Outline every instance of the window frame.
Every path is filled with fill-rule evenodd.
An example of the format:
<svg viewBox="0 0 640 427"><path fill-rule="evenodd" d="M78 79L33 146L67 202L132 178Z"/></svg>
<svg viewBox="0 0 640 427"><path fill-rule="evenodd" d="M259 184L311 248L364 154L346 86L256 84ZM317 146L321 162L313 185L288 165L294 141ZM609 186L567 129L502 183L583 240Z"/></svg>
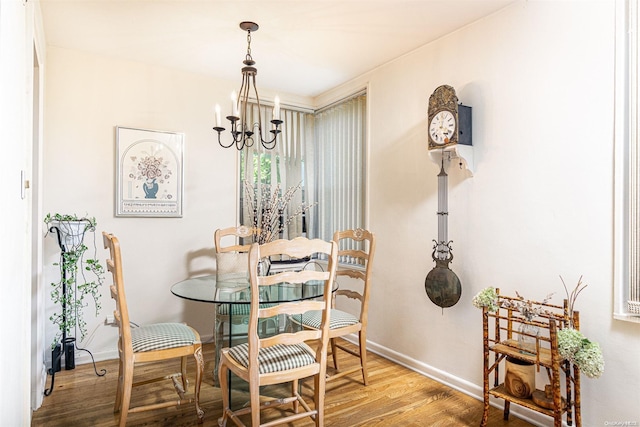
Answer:
<svg viewBox="0 0 640 427"><path fill-rule="evenodd" d="M639 82L638 63L640 40L637 30L638 26L638 0L616 0L615 59L615 102L614 125L614 298L613 317L619 320L640 323L640 315L630 312L627 303L633 281L640 287L640 228L638 224L640 217L640 162L632 160L632 154L640 154L638 107L639 100L638 91Z"/></svg>

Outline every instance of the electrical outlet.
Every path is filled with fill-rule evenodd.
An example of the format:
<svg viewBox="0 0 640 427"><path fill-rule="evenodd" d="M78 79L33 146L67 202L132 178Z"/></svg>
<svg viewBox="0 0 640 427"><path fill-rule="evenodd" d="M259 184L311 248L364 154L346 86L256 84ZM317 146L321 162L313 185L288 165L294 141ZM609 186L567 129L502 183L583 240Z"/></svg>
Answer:
<svg viewBox="0 0 640 427"><path fill-rule="evenodd" d="M105 325L115 325L115 320L114 316L107 316L105 319Z"/></svg>

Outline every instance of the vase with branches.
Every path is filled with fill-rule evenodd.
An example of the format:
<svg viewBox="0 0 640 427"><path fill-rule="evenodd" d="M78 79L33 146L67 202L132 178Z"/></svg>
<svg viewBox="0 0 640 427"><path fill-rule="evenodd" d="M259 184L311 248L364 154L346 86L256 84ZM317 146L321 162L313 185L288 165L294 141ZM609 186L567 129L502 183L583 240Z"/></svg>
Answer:
<svg viewBox="0 0 640 427"><path fill-rule="evenodd" d="M270 186L266 184L259 184L255 186L247 181L244 184L246 211L248 215L248 223L243 224L254 228L254 241L260 244L263 244L280 238L282 234L295 219L300 217L306 213L315 204L301 203L293 208L291 212L289 207L295 194L301 187L301 183L295 186L289 188L283 192L279 183L271 191Z"/></svg>
<svg viewBox="0 0 640 427"><path fill-rule="evenodd" d="M290 206L297 192L301 187L301 183L283 192L279 183L271 191L271 186L267 184L258 184L254 185L244 180L245 204L246 220L244 225L251 227L253 231L253 241L262 244L284 237L285 232L294 221L304 215L314 204L302 202L294 207ZM270 272L271 260L263 257L258 264L259 274L264 275Z"/></svg>

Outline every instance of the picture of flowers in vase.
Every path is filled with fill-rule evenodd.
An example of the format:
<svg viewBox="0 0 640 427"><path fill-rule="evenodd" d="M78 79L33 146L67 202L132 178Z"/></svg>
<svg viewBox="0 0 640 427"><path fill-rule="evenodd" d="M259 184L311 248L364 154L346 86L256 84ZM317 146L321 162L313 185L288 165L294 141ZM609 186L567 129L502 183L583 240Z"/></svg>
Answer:
<svg viewBox="0 0 640 427"><path fill-rule="evenodd" d="M179 133L117 127L116 144L116 216L182 217L183 140L185 135Z"/></svg>

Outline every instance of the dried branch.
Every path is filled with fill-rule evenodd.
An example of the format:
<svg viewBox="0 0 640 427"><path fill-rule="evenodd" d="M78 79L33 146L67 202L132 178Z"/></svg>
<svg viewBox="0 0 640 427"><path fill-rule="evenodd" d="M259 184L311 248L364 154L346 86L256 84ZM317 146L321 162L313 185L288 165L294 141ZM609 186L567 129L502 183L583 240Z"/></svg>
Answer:
<svg viewBox="0 0 640 427"><path fill-rule="evenodd" d="M303 203L296 207L291 215L287 215L287 209L296 192L301 188L301 183L293 187L288 188L282 195L281 189L278 183L272 192L269 185L262 184L258 192L250 182L244 181L246 200L250 224L255 230L254 240L260 244L272 241L278 238L280 233L298 217L302 215L311 208L315 204L307 204Z"/></svg>

